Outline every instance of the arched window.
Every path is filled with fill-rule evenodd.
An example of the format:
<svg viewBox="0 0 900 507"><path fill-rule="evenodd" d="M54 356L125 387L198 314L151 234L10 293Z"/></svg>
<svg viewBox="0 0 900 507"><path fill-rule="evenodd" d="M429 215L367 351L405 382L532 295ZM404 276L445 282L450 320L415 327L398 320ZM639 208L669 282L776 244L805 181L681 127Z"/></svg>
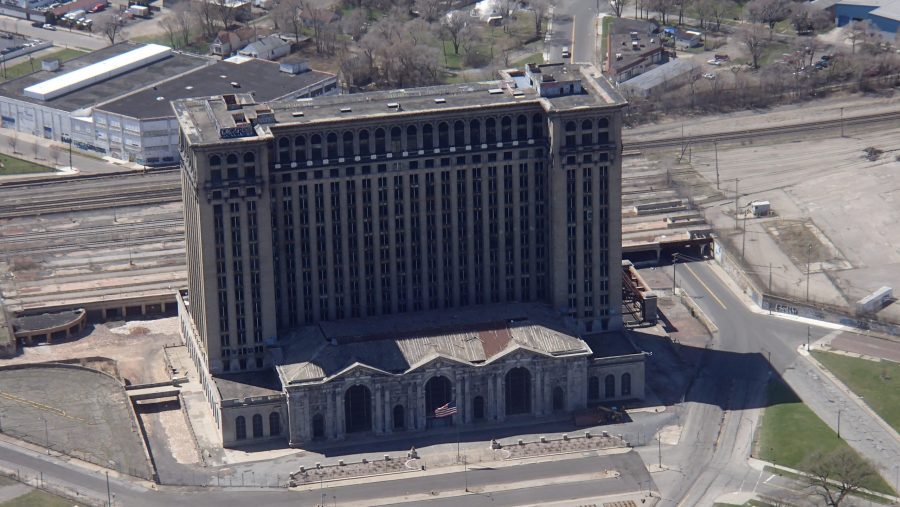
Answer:
<svg viewBox="0 0 900 507"><path fill-rule="evenodd" d="M610 374L605 377L605 394L604 392L606 398L615 398L615 379L614 375Z"/></svg>
<svg viewBox="0 0 900 507"><path fill-rule="evenodd" d="M575 132L577 127L575 122L574 121L570 121L565 124L565 131L568 132Z"/></svg>
<svg viewBox="0 0 900 507"><path fill-rule="evenodd" d="M221 161L221 157L218 155L211 155L209 159L209 165L212 166L220 166L222 162ZM283 138L282 139L286 141L286 140L287 139Z"/></svg>
<svg viewBox="0 0 900 507"><path fill-rule="evenodd" d="M307 158L306 147L306 136L297 136L294 141L295 157L295 162L305 162Z"/></svg>
<svg viewBox="0 0 900 507"><path fill-rule="evenodd" d="M504 116L501 121L502 141L506 142L511 141L512 133L512 121L510 117Z"/></svg>
<svg viewBox="0 0 900 507"><path fill-rule="evenodd" d="M440 122L438 125L438 147L443 148L449 147L449 125L445 122Z"/></svg>
<svg viewBox="0 0 900 507"><path fill-rule="evenodd" d="M432 149L434 144L433 133L433 126L430 124L424 124L422 133L423 139L422 141L423 149Z"/></svg>
<svg viewBox="0 0 900 507"><path fill-rule="evenodd" d="M310 137L311 152L311 156L313 160L322 160L322 139L320 134L315 134Z"/></svg>
<svg viewBox="0 0 900 507"><path fill-rule="evenodd" d="M514 367L505 375L505 403L506 415L527 414L531 412L531 374L525 367Z"/></svg>
<svg viewBox="0 0 900 507"><path fill-rule="evenodd" d="M481 123L479 119L474 119L470 121L469 131L470 141L470 145L478 145L482 143L481 128Z"/></svg>
<svg viewBox="0 0 900 507"><path fill-rule="evenodd" d="M246 427L246 422L244 416L238 416L235 420L235 440L243 440L247 438Z"/></svg>
<svg viewBox="0 0 900 507"><path fill-rule="evenodd" d="M253 438L260 438L264 436L263 429L263 417L259 414L255 414L252 418L252 422Z"/></svg>
<svg viewBox="0 0 900 507"><path fill-rule="evenodd" d="M391 128L391 151L397 153L402 151L402 129L396 126Z"/></svg>
<svg viewBox="0 0 900 507"><path fill-rule="evenodd" d="M527 125L527 118L524 114L517 115L516 126L516 138L519 140L524 140L528 138Z"/></svg>
<svg viewBox="0 0 900 507"><path fill-rule="evenodd" d="M281 429L280 414L277 412L272 412L269 416L269 421L270 433L269 431L270 436L277 436L281 434Z"/></svg>
<svg viewBox="0 0 900 507"><path fill-rule="evenodd" d="M597 121L597 127L600 129L604 129L608 128L609 122L607 118L599 118Z"/></svg>
<svg viewBox="0 0 900 507"><path fill-rule="evenodd" d="M588 400L598 400L600 397L600 389L599 378L595 376L590 376L588 383Z"/></svg>
<svg viewBox="0 0 900 507"><path fill-rule="evenodd" d="M454 124L454 146L463 146L466 144L465 139L465 123L461 120L457 120Z"/></svg>
<svg viewBox="0 0 900 507"><path fill-rule="evenodd" d="M485 417L485 407L484 398L481 396L476 396L473 400L473 420L483 420Z"/></svg>
<svg viewBox="0 0 900 507"><path fill-rule="evenodd" d="M576 144L576 131L577 127L576 122L570 121L565 124L565 137L564 146L569 147L574 147Z"/></svg>
<svg viewBox="0 0 900 507"><path fill-rule="evenodd" d="M235 165L238 163L238 159L237 155L233 154L229 154L226 159L226 163L229 165Z"/></svg>
<svg viewBox="0 0 900 507"><path fill-rule="evenodd" d="M533 115L532 120L532 137L535 139L541 139L544 137L543 124L543 119L542 115L538 113Z"/></svg>
<svg viewBox="0 0 900 507"><path fill-rule="evenodd" d="M624 373L621 377L621 396L627 396L631 395L631 377L630 373Z"/></svg>
<svg viewBox="0 0 900 507"><path fill-rule="evenodd" d="M345 131L342 136L343 156L348 158L354 156L355 152L353 142L354 144L354 137L353 133L349 131Z"/></svg>
<svg viewBox="0 0 900 507"><path fill-rule="evenodd" d="M552 407L554 412L559 412L565 410L565 391L560 387L558 386L553 389L552 400Z"/></svg>
<svg viewBox="0 0 900 507"><path fill-rule="evenodd" d="M326 147L327 145L326 153L328 159L334 159L338 158L338 139L337 134L332 132L327 134L326 141Z"/></svg>
<svg viewBox="0 0 900 507"><path fill-rule="evenodd" d="M368 130L364 129L358 133L359 141L359 155L366 156L370 155L370 134Z"/></svg>
<svg viewBox="0 0 900 507"><path fill-rule="evenodd" d="M288 163L290 156L290 142L289 138L285 137L281 137L278 141L278 155L277 159L279 163Z"/></svg>
<svg viewBox="0 0 900 507"><path fill-rule="evenodd" d="M416 126L411 125L406 128L406 151L414 151L418 150L418 134Z"/></svg>
<svg viewBox="0 0 900 507"><path fill-rule="evenodd" d="M244 164L245 163L251 163L255 162L255 154L252 152L246 152L243 157Z"/></svg>
<svg viewBox="0 0 900 507"><path fill-rule="evenodd" d="M593 142L593 126L592 121L588 119L583 121L581 127L582 145L591 145Z"/></svg>
<svg viewBox="0 0 900 507"><path fill-rule="evenodd" d="M378 154L382 154L386 152L385 139L385 131L382 127L375 130L374 137L375 140L374 153Z"/></svg>
<svg viewBox="0 0 900 507"><path fill-rule="evenodd" d="M357 384L351 387L344 392L344 404L345 416L344 421L346 433L369 431L372 429L372 397L371 392L367 386Z"/></svg>
<svg viewBox="0 0 900 507"><path fill-rule="evenodd" d="M496 120L493 118L488 118L485 122L485 138L487 143L496 143L497 139L496 126Z"/></svg>

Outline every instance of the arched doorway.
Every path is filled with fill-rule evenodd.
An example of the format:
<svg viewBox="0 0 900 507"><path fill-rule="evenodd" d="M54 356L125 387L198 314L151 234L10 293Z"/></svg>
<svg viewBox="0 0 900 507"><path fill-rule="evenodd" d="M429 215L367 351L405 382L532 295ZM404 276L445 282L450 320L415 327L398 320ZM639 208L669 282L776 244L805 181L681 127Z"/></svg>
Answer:
<svg viewBox="0 0 900 507"><path fill-rule="evenodd" d="M611 398L615 397L615 379L614 375L610 374L605 377L605 394L604 392L606 398Z"/></svg>
<svg viewBox="0 0 900 507"><path fill-rule="evenodd" d="M244 416L238 416L235 420L235 436L236 440L243 440L247 438L246 427L246 421Z"/></svg>
<svg viewBox="0 0 900 507"><path fill-rule="evenodd" d="M396 430L405 429L405 411L403 405L396 405L393 409L393 429Z"/></svg>
<svg viewBox="0 0 900 507"><path fill-rule="evenodd" d="M483 420L485 417L485 409L484 398L481 396L476 396L473 400L473 420Z"/></svg>
<svg viewBox="0 0 900 507"><path fill-rule="evenodd" d="M426 416L428 423L428 427L444 427L452 425L452 416L437 418L433 416L436 409L452 401L452 383L447 377L439 375L431 378L425 383L425 402Z"/></svg>
<svg viewBox="0 0 900 507"><path fill-rule="evenodd" d="M553 397L552 401L553 405L553 412L560 412L565 410L565 393L562 387L556 386L553 391Z"/></svg>
<svg viewBox="0 0 900 507"><path fill-rule="evenodd" d="M523 367L517 367L512 369L506 374L505 381L505 391L506 415L527 414L531 412L531 376L529 371Z"/></svg>
<svg viewBox="0 0 900 507"><path fill-rule="evenodd" d="M312 419L312 427L313 439L318 439L325 438L325 423L324 418L322 414L315 414Z"/></svg>
<svg viewBox="0 0 900 507"><path fill-rule="evenodd" d="M280 415L278 412L271 412L269 418L270 436L277 436L281 434L281 430Z"/></svg>
<svg viewBox="0 0 900 507"><path fill-rule="evenodd" d="M372 427L372 399L370 390L365 385L355 385L346 390L344 397L345 423L345 432L348 433L370 431Z"/></svg>
<svg viewBox="0 0 900 507"><path fill-rule="evenodd" d="M599 378L595 376L590 376L588 384L588 400L598 400L600 397L600 389Z"/></svg>

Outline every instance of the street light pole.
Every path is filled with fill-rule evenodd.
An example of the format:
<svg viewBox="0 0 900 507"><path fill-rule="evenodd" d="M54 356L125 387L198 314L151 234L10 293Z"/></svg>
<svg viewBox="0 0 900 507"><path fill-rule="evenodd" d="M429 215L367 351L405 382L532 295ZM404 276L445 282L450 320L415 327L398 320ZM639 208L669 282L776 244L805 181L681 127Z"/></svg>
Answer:
<svg viewBox="0 0 900 507"><path fill-rule="evenodd" d="M809 288L810 276L811 254L811 243L809 243L808 246L807 262L806 285L806 302L809 303Z"/></svg>
<svg viewBox="0 0 900 507"><path fill-rule="evenodd" d="M840 432L841 412L843 410L839 409L838 408L837 427L837 437L840 438L841 438Z"/></svg>
<svg viewBox="0 0 900 507"><path fill-rule="evenodd" d="M662 469L661 458L661 436L658 432L657 434L658 438L658 452L659 468Z"/></svg>
<svg viewBox="0 0 900 507"><path fill-rule="evenodd" d="M717 189L718 191L720 188L720 179L718 159L717 140L714 140L715 162L716 177Z"/></svg>
<svg viewBox="0 0 900 507"><path fill-rule="evenodd" d="M673 262L673 296L676 295L676 267L678 254L674 253L672 256Z"/></svg>
<svg viewBox="0 0 900 507"><path fill-rule="evenodd" d="M108 506L112 507L111 499L111 495L109 477L109 473L110 472L106 471L106 481L108 500Z"/></svg>
<svg viewBox="0 0 900 507"><path fill-rule="evenodd" d="M45 430L45 443L47 451L47 454L50 455L49 435L47 422L46 418L42 415L41 417L43 421Z"/></svg>
<svg viewBox="0 0 900 507"><path fill-rule="evenodd" d="M842 106L840 109L840 121L841 133L841 137L845 137L844 128L844 122L843 117L844 109Z"/></svg>
<svg viewBox="0 0 900 507"><path fill-rule="evenodd" d="M810 350L810 338L811 330L809 324L807 327L807 352L811 351Z"/></svg>
<svg viewBox="0 0 900 507"><path fill-rule="evenodd" d="M738 208L739 194L738 192L739 178L735 178L735 225L734 227L736 231L738 228Z"/></svg>

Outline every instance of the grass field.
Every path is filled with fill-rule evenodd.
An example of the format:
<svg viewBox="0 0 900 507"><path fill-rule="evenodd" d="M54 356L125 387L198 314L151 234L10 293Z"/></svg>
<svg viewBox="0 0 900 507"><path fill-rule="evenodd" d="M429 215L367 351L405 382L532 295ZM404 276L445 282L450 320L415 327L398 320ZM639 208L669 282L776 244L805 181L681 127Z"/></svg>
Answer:
<svg viewBox="0 0 900 507"><path fill-rule="evenodd" d="M26 61L15 65L6 67L5 72L2 76L4 81L13 79L41 70L41 62L48 60L58 60L64 62L85 54L86 52L74 49L65 48L50 54L48 54L40 59L34 59L30 62Z"/></svg>
<svg viewBox="0 0 900 507"><path fill-rule="evenodd" d="M509 66L511 68L520 68L524 67L528 63L535 63L539 64L544 63L543 54L542 52L537 52L527 56L516 61L511 62Z"/></svg>
<svg viewBox="0 0 900 507"><path fill-rule="evenodd" d="M25 174L47 172L51 172L54 170L49 167L36 164L28 161L3 154L0 154L0 176L20 174Z"/></svg>
<svg viewBox="0 0 900 507"><path fill-rule="evenodd" d="M787 386L780 382L771 382L767 387L768 404L765 410L759 435L758 454L761 459L794 469L803 470L807 457L816 452L827 454L842 448L849 448L848 444L841 439L798 398ZM873 470L873 477L862 486L868 489L884 493L893 494L893 489Z"/></svg>
<svg viewBox="0 0 900 507"><path fill-rule="evenodd" d="M876 362L827 352L814 351L812 355L834 374L855 393L863 398L868 405L883 419L896 430L900 432L900 364L887 361Z"/></svg>
<svg viewBox="0 0 900 507"><path fill-rule="evenodd" d="M24 495L0 504L0 507L71 507L81 505L69 500L38 490L34 490Z"/></svg>

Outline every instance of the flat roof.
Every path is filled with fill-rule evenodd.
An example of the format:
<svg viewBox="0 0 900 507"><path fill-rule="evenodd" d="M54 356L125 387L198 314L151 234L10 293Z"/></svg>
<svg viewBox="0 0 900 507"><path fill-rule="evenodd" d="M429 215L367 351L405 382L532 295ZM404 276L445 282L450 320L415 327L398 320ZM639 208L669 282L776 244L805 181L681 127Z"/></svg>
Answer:
<svg viewBox="0 0 900 507"><path fill-rule="evenodd" d="M191 72L122 97L101 105L96 109L126 116L145 118L166 117L175 116L170 102L192 97L237 93L251 93L257 101L265 101L276 100L315 84L335 77L334 74L312 70L295 75L279 71L279 63L256 59L250 59L241 63L218 61L212 65L201 67ZM241 88L235 88L231 83L238 83Z"/></svg>
<svg viewBox="0 0 900 507"><path fill-rule="evenodd" d="M540 97L534 88L516 88L514 79L393 90L324 97L294 101L269 102L265 104L274 114L274 122L262 126L264 132L287 127L337 121L358 121L368 119L390 122L394 118L413 114L438 113L443 111L526 104L549 111L609 106L616 107L625 105L626 101L611 86L594 66L577 64L567 65L560 64L545 70L563 78L568 73L577 73L584 85L585 93L553 97ZM223 98L219 96L192 100L179 101L174 104L183 128L193 143L240 142L242 138L221 139L219 129L235 127L234 114L242 110L248 118L255 116L260 104L256 101L243 101L245 105L230 111Z"/></svg>
<svg viewBox="0 0 900 507"><path fill-rule="evenodd" d="M689 59L675 59L630 79L621 84L621 88L629 89L627 88L646 90L651 89L667 81L690 71L697 63Z"/></svg>
<svg viewBox="0 0 900 507"><path fill-rule="evenodd" d="M130 42L124 42L89 53L61 64L60 71L40 71L0 84L0 96L70 112L80 109L92 107L100 103L123 95L151 84L177 76L191 70L210 64L212 60L205 58L177 53L173 53L168 57L122 74L48 100L42 100L28 96L24 93L24 89L57 76L62 72L69 72L128 52L143 45Z"/></svg>
<svg viewBox="0 0 900 507"><path fill-rule="evenodd" d="M28 87L24 89L24 93L28 96L42 100L48 100L93 84L103 80L112 78L134 69L163 59L171 54L171 48L155 44L148 44L81 68L70 71Z"/></svg>

